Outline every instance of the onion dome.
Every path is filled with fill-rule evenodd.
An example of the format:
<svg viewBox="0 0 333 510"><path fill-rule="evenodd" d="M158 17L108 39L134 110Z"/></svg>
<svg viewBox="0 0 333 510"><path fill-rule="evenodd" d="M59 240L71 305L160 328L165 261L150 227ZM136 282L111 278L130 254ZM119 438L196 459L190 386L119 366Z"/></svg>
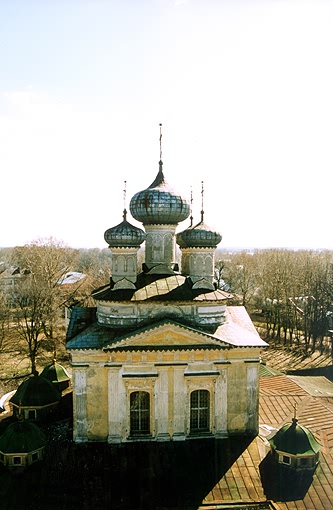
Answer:
<svg viewBox="0 0 333 510"><path fill-rule="evenodd" d="M104 238L110 247L136 247L140 246L145 239L145 232L141 229L132 225L127 221L126 217L127 213L126 209L124 209L123 217L123 221L119 224L105 231Z"/></svg>
<svg viewBox="0 0 333 510"><path fill-rule="evenodd" d="M50 380L37 374L22 382L16 392L10 400L12 404L18 407L42 407L51 405L59 402L61 397L60 393Z"/></svg>
<svg viewBox="0 0 333 510"><path fill-rule="evenodd" d="M177 243L181 248L192 247L211 247L215 248L221 242L222 238L221 234L212 230L204 223L200 221L200 223L181 232L176 235L176 239Z"/></svg>
<svg viewBox="0 0 333 510"><path fill-rule="evenodd" d="M192 214L191 217L191 225L185 230L181 232L176 235L176 242L181 248L185 248L189 247L194 248L198 247L211 248L216 248L219 243L221 242L222 238L221 234L209 228L204 222L204 217L203 194L204 194L203 181L202 182L202 188L201 190L202 198L201 221L196 225L192 227ZM192 196L191 199L192 202Z"/></svg>
<svg viewBox="0 0 333 510"><path fill-rule="evenodd" d="M219 243L221 242L222 238L221 234L211 229L204 223L203 219L204 213L202 209L201 214L201 220L196 226L191 226L185 230L177 234L176 237L177 244L182 248L193 247L191 248L200 247L209 247L216 248Z"/></svg>
<svg viewBox="0 0 333 510"><path fill-rule="evenodd" d="M163 164L160 159L159 166L159 171L153 183L146 189L135 194L130 201L130 210L133 217L145 225L154 224L177 224L187 218L190 213L190 208L189 201L184 198L177 192L170 188L165 179L162 168Z"/></svg>
<svg viewBox="0 0 333 510"><path fill-rule="evenodd" d="M8 426L0 438L0 452L4 454L23 454L35 451L45 446L46 442L46 438L43 432L32 422L19 419L19 420L9 425Z"/></svg>
<svg viewBox="0 0 333 510"><path fill-rule="evenodd" d="M273 450L277 450L281 452L297 456L298 455L304 455L309 456L317 454L321 447L319 443L316 440L311 431L297 423L299 421L295 418L293 418L292 423L286 423L269 441L269 442Z"/></svg>

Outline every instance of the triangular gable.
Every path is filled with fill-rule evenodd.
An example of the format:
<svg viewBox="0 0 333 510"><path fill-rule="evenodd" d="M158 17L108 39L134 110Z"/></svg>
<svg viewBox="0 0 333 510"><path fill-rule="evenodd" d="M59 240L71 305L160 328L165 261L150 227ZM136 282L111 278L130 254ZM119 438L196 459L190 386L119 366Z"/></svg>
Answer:
<svg viewBox="0 0 333 510"><path fill-rule="evenodd" d="M215 338L211 335L200 332L192 328L180 325L172 321L165 322L163 321L148 327L138 330L127 335L104 347L104 350L140 348L151 348L155 349L162 348L169 348L173 349L182 348L228 348L229 345L220 340Z"/></svg>

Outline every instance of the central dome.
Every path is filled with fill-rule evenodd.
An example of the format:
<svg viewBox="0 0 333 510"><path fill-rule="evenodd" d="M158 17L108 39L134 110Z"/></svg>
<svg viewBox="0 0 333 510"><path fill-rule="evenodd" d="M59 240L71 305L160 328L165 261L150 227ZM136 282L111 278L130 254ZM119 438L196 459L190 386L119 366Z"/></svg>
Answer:
<svg viewBox="0 0 333 510"><path fill-rule="evenodd" d="M130 211L133 217L145 225L162 224L177 224L187 218L190 213L190 206L189 201L184 198L177 192L171 189L166 182L164 176L162 168L163 162L159 161L159 171L153 183L146 189L135 194L130 201Z"/></svg>

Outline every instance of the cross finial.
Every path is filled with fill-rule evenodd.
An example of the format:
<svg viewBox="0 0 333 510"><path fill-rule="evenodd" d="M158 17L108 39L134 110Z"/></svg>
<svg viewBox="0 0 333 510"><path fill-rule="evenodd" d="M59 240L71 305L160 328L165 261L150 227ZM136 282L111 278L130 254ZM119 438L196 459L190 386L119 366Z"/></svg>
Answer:
<svg viewBox="0 0 333 510"><path fill-rule="evenodd" d="M193 194L192 185L190 188L190 209L191 213L190 218L190 227L192 227L193 223Z"/></svg>
<svg viewBox="0 0 333 510"><path fill-rule="evenodd" d="M160 135L159 139L160 145L160 161L162 161L162 125L161 123L159 124L160 130Z"/></svg>
<svg viewBox="0 0 333 510"><path fill-rule="evenodd" d="M203 202L204 192L204 183L205 182L201 181L201 190L202 200L201 207L202 205L201 214L201 222L203 222L204 214L204 206Z"/></svg>
<svg viewBox="0 0 333 510"><path fill-rule="evenodd" d="M126 219L127 212L126 209L126 188L127 182L125 179L124 183L123 196L124 205L123 216L124 222Z"/></svg>

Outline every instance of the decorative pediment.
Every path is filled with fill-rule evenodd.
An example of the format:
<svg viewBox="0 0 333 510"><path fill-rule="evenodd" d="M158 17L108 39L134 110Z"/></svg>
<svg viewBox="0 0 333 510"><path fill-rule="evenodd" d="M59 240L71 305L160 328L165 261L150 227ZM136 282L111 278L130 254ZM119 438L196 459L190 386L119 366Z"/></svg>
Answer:
<svg viewBox="0 0 333 510"><path fill-rule="evenodd" d="M160 348L164 350L169 347L173 350L175 349L212 348L228 348L229 345L220 340L215 338L211 335L199 332L187 327L170 321L160 323L138 330L119 339L106 346L103 350L124 349L145 349L149 348L156 349Z"/></svg>

